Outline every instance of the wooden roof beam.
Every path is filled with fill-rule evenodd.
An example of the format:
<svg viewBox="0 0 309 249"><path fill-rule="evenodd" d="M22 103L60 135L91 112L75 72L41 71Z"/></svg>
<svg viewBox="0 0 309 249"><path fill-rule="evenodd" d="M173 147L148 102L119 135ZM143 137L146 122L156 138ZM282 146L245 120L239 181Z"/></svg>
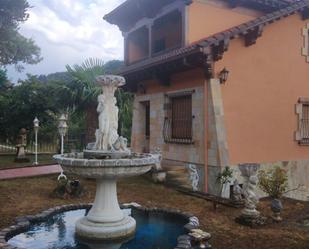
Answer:
<svg viewBox="0 0 309 249"><path fill-rule="evenodd" d="M257 38L261 36L263 31L263 25L260 25L256 27L252 30L248 30L244 35L245 45L247 47L252 45L256 43Z"/></svg>
<svg viewBox="0 0 309 249"><path fill-rule="evenodd" d="M301 13L302 15L302 20L307 20L309 17L309 8L307 7L305 8L304 9Z"/></svg>

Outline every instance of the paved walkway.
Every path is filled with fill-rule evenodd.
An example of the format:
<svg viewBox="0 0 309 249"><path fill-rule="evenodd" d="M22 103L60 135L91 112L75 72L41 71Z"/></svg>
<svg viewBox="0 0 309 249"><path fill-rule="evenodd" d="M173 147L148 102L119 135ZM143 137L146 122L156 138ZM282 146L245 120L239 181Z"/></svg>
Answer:
<svg viewBox="0 0 309 249"><path fill-rule="evenodd" d="M61 172L61 168L60 165L48 165L44 166L37 166L20 168L8 169L0 170L0 180L7 179L18 178L23 177L27 177L43 175L54 174L59 173Z"/></svg>

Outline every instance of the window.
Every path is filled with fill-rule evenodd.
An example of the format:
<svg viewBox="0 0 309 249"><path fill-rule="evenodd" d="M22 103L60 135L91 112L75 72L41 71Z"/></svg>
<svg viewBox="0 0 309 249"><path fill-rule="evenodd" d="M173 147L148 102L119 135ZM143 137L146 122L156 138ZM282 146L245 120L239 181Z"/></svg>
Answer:
<svg viewBox="0 0 309 249"><path fill-rule="evenodd" d="M182 43L182 32L183 34L182 27L182 15L177 9L155 20L152 29L152 54L156 54L164 51L173 49L179 47L181 47Z"/></svg>
<svg viewBox="0 0 309 249"><path fill-rule="evenodd" d="M309 98L300 98L297 105L296 106L296 112L298 115L298 129L296 132L296 136L295 134L296 139L300 145L309 145Z"/></svg>
<svg viewBox="0 0 309 249"><path fill-rule="evenodd" d="M127 59L126 63L130 64L136 62L140 61L149 57L149 31L147 27L143 27L129 34L127 39L126 42L126 47Z"/></svg>
<svg viewBox="0 0 309 249"><path fill-rule="evenodd" d="M165 40L166 39L160 39L155 41L154 42L154 51L152 52L157 53L166 49Z"/></svg>
<svg viewBox="0 0 309 249"><path fill-rule="evenodd" d="M309 62L309 22L304 29L303 27L304 44L304 47L302 49L302 55L306 57L306 61Z"/></svg>
<svg viewBox="0 0 309 249"><path fill-rule="evenodd" d="M166 114L164 125L164 138L165 142L174 143L193 143L192 136L192 118L193 120L192 111L192 92L183 92L172 95L168 95L168 102L165 106L167 116Z"/></svg>

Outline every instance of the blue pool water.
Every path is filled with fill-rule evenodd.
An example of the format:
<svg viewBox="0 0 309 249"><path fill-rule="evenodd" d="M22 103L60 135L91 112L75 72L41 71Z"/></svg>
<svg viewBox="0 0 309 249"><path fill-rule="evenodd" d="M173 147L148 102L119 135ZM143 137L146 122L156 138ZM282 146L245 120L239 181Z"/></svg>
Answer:
<svg viewBox="0 0 309 249"><path fill-rule="evenodd" d="M185 233L184 228L186 221L182 218L178 216L154 212L155 213L132 209L132 216L136 219L137 227L134 238L128 239L127 241L108 243L103 243L101 242L93 243L82 241L74 236L75 223L79 218L85 215L87 211L84 209L69 211L63 213L57 214L50 218L45 222L37 224L31 226L28 231L19 234L11 238L8 242L9 244L20 248L31 249L171 249L176 246L177 238L180 235Z"/></svg>

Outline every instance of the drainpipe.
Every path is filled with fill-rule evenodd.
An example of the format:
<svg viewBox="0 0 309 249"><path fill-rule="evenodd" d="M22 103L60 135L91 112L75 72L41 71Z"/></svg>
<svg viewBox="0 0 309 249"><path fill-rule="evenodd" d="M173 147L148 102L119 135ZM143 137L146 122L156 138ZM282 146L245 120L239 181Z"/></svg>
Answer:
<svg viewBox="0 0 309 249"><path fill-rule="evenodd" d="M206 76L204 79L204 120L204 176L205 188L204 190L207 194L208 192L208 81Z"/></svg>

